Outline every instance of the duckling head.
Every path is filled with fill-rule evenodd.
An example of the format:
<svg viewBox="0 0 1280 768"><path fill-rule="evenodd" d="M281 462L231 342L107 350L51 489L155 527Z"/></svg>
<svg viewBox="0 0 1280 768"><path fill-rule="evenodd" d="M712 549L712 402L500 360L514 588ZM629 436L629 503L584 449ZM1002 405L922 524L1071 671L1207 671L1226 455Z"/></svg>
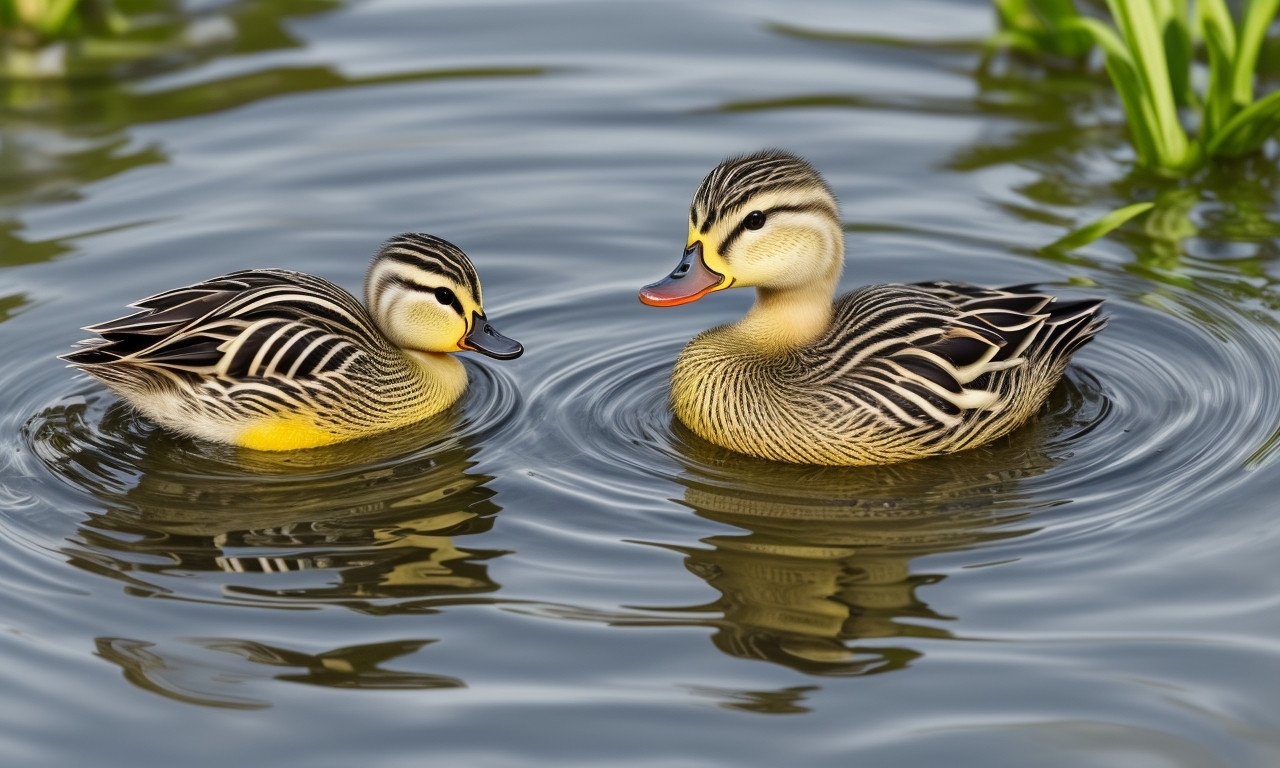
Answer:
<svg viewBox="0 0 1280 768"><path fill-rule="evenodd" d="M640 289L640 299L649 305L666 306L688 303L707 294L732 287L754 286L766 293L812 290L832 294L843 266L843 236L836 197L818 172L807 161L779 149L725 159L703 179L690 208L688 238L682 259L667 278Z"/></svg>
<svg viewBox="0 0 1280 768"><path fill-rule="evenodd" d="M406 350L443 353L462 351L475 351L499 359L519 358L523 351L522 345L496 331L488 321L483 311L479 279L471 262L463 252L451 243L427 234L406 233L387 241L371 263L365 280L365 300L375 323L396 346Z"/></svg>

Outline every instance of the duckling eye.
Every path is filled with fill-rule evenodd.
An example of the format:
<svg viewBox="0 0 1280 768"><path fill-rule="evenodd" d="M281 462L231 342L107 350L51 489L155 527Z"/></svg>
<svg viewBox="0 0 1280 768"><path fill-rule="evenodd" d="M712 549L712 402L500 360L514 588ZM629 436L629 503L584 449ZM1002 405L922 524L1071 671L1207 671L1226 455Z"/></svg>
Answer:
<svg viewBox="0 0 1280 768"><path fill-rule="evenodd" d="M744 225L747 229L754 230L758 230L762 228L766 221L766 215L761 211L756 210L748 214L744 221Z"/></svg>
<svg viewBox="0 0 1280 768"><path fill-rule="evenodd" d="M448 306L452 306L457 300L453 291L446 287L440 287L435 289L434 294L437 300L443 305Z"/></svg>

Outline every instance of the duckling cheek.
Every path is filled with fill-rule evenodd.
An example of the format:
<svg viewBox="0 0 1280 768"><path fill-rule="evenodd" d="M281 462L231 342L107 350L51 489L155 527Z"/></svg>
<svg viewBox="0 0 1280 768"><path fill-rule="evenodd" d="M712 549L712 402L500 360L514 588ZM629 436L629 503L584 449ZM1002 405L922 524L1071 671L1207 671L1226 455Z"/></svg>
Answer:
<svg viewBox="0 0 1280 768"><path fill-rule="evenodd" d="M458 351L457 341L466 331L465 324L458 317L452 323L437 308L421 304L402 308L396 315L393 327L395 331L391 338L399 347L429 351Z"/></svg>
<svg viewBox="0 0 1280 768"><path fill-rule="evenodd" d="M812 234L798 228L778 229L762 236L751 243L751 247L743 250L739 272L743 273L739 283L749 280L749 284L784 289L804 286L824 277L828 270L827 260L821 243L816 242Z"/></svg>
<svg viewBox="0 0 1280 768"><path fill-rule="evenodd" d="M742 285L781 287L780 283L798 282L794 279L794 272L803 271L803 263L795 258L798 242L794 235L783 231L758 235L748 241L740 243L734 252L735 276Z"/></svg>

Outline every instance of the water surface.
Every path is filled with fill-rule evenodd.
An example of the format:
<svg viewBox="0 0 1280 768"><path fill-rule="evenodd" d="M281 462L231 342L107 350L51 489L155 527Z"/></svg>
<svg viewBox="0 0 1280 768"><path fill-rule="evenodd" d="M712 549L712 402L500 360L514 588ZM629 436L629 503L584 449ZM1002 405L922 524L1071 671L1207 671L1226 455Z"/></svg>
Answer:
<svg viewBox="0 0 1280 768"><path fill-rule="evenodd" d="M834 3L371 2L212 7L243 30L222 48L130 70L124 80L9 86L0 138L0 348L6 352L0 420L0 750L22 766L265 763L412 765L441 758L469 765L675 765L1268 766L1280 763L1280 575L1274 567L1280 353L1277 173L1270 157L1219 167L1180 187L1132 173L1117 103L1103 76L984 52L993 12L977 0ZM962 454L884 468L804 468L747 459L709 446L671 420L665 382L676 353L694 333L742 314L752 297L733 292L667 311L639 305L634 290L667 272L681 253L689 195L723 155L770 146L799 151L824 171L844 206L849 258L841 289L882 281L1040 282L1064 294L1105 297L1112 324L1081 353L1037 420L1002 441ZM132 300L233 269L268 266L311 271L358 293L367 260L388 235L425 230L460 244L479 267L490 319L529 350L519 361L467 360L473 386L462 402L435 420L372 440L286 455L256 454L165 434L53 357ZM1156 199L1156 217L1072 255L1040 251L1071 227L1131 201Z"/></svg>

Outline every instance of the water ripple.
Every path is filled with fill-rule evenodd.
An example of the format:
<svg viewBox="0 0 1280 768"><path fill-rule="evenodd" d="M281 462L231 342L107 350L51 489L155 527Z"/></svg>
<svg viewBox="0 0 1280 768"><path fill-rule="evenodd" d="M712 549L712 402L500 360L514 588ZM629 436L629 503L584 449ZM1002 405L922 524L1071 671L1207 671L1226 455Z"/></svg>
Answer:
<svg viewBox="0 0 1280 768"><path fill-rule="evenodd" d="M544 354L576 356L574 366L561 366L527 391L534 410L550 413L562 436L552 442L582 449L553 470L569 485L594 484L600 494L652 495L654 480L670 480L685 488L684 504L712 517L730 507L774 507L772 514L784 518L834 516L945 519L958 509L1067 508L1037 521L1051 525L1054 535L1073 535L1125 520L1175 511L1188 492L1203 495L1225 487L1274 429L1273 419L1280 397L1267 383L1280 346L1275 330L1243 317L1227 302L1208 303L1201 295L1188 304L1176 293L1157 300L1149 296L1110 298L1111 326L1076 359L1064 381L1032 424L981 449L899 465L843 468L791 466L741 456L706 443L672 418L668 402L670 365L691 333L686 321L657 316L645 338L583 349L580 340L566 341ZM588 314L603 311L603 306L582 308Z"/></svg>
<svg viewBox="0 0 1280 768"><path fill-rule="evenodd" d="M474 471L478 453L487 441L504 442L517 423L522 401L509 373L467 361L472 384L462 402L435 418L377 437L306 451L282 453L257 452L190 439L160 429L91 381L71 377L62 392L46 393L21 431L37 462L63 484L64 507L89 508L88 517L53 553L87 570L125 580L134 591L205 600L268 601L284 605L328 600L366 611L383 611L426 598L493 591L482 561L501 553L461 548L453 537L488 529L498 509L486 484L491 476ZM210 572L212 578L199 580L162 578L194 571Z"/></svg>
<svg viewBox="0 0 1280 768"><path fill-rule="evenodd" d="M1070 562L1086 547L1192 511L1186 498L1209 499L1241 482L1244 461L1273 431L1278 396L1268 384L1268 362L1280 354L1274 329L1242 316L1232 302L1172 292L1108 296L1111 324L1075 361L1036 419L1003 439L967 452L883 467L818 467L781 464L735 454L702 441L670 416L668 378L673 361L692 331L729 318L714 300L689 312L655 312L642 337L625 331L632 321L593 326L592 343L561 330L606 315L614 297L574 298L545 357L574 363L556 365L526 388L531 410L555 429L535 439L548 488L616 510L629 504L648 515L675 514L664 497L729 530L690 542L684 527L673 535L649 524L632 540L678 552L690 574L705 581L720 597L708 603L636 606L600 611L566 603L546 605L545 616L619 626L700 626L710 631L713 644L729 656L768 661L817 675L870 675L911 666L922 654L909 637L957 638L952 618L928 605L917 590L946 578L944 573L920 572L919 557L982 548L975 564L996 565L1045 551Z"/></svg>

